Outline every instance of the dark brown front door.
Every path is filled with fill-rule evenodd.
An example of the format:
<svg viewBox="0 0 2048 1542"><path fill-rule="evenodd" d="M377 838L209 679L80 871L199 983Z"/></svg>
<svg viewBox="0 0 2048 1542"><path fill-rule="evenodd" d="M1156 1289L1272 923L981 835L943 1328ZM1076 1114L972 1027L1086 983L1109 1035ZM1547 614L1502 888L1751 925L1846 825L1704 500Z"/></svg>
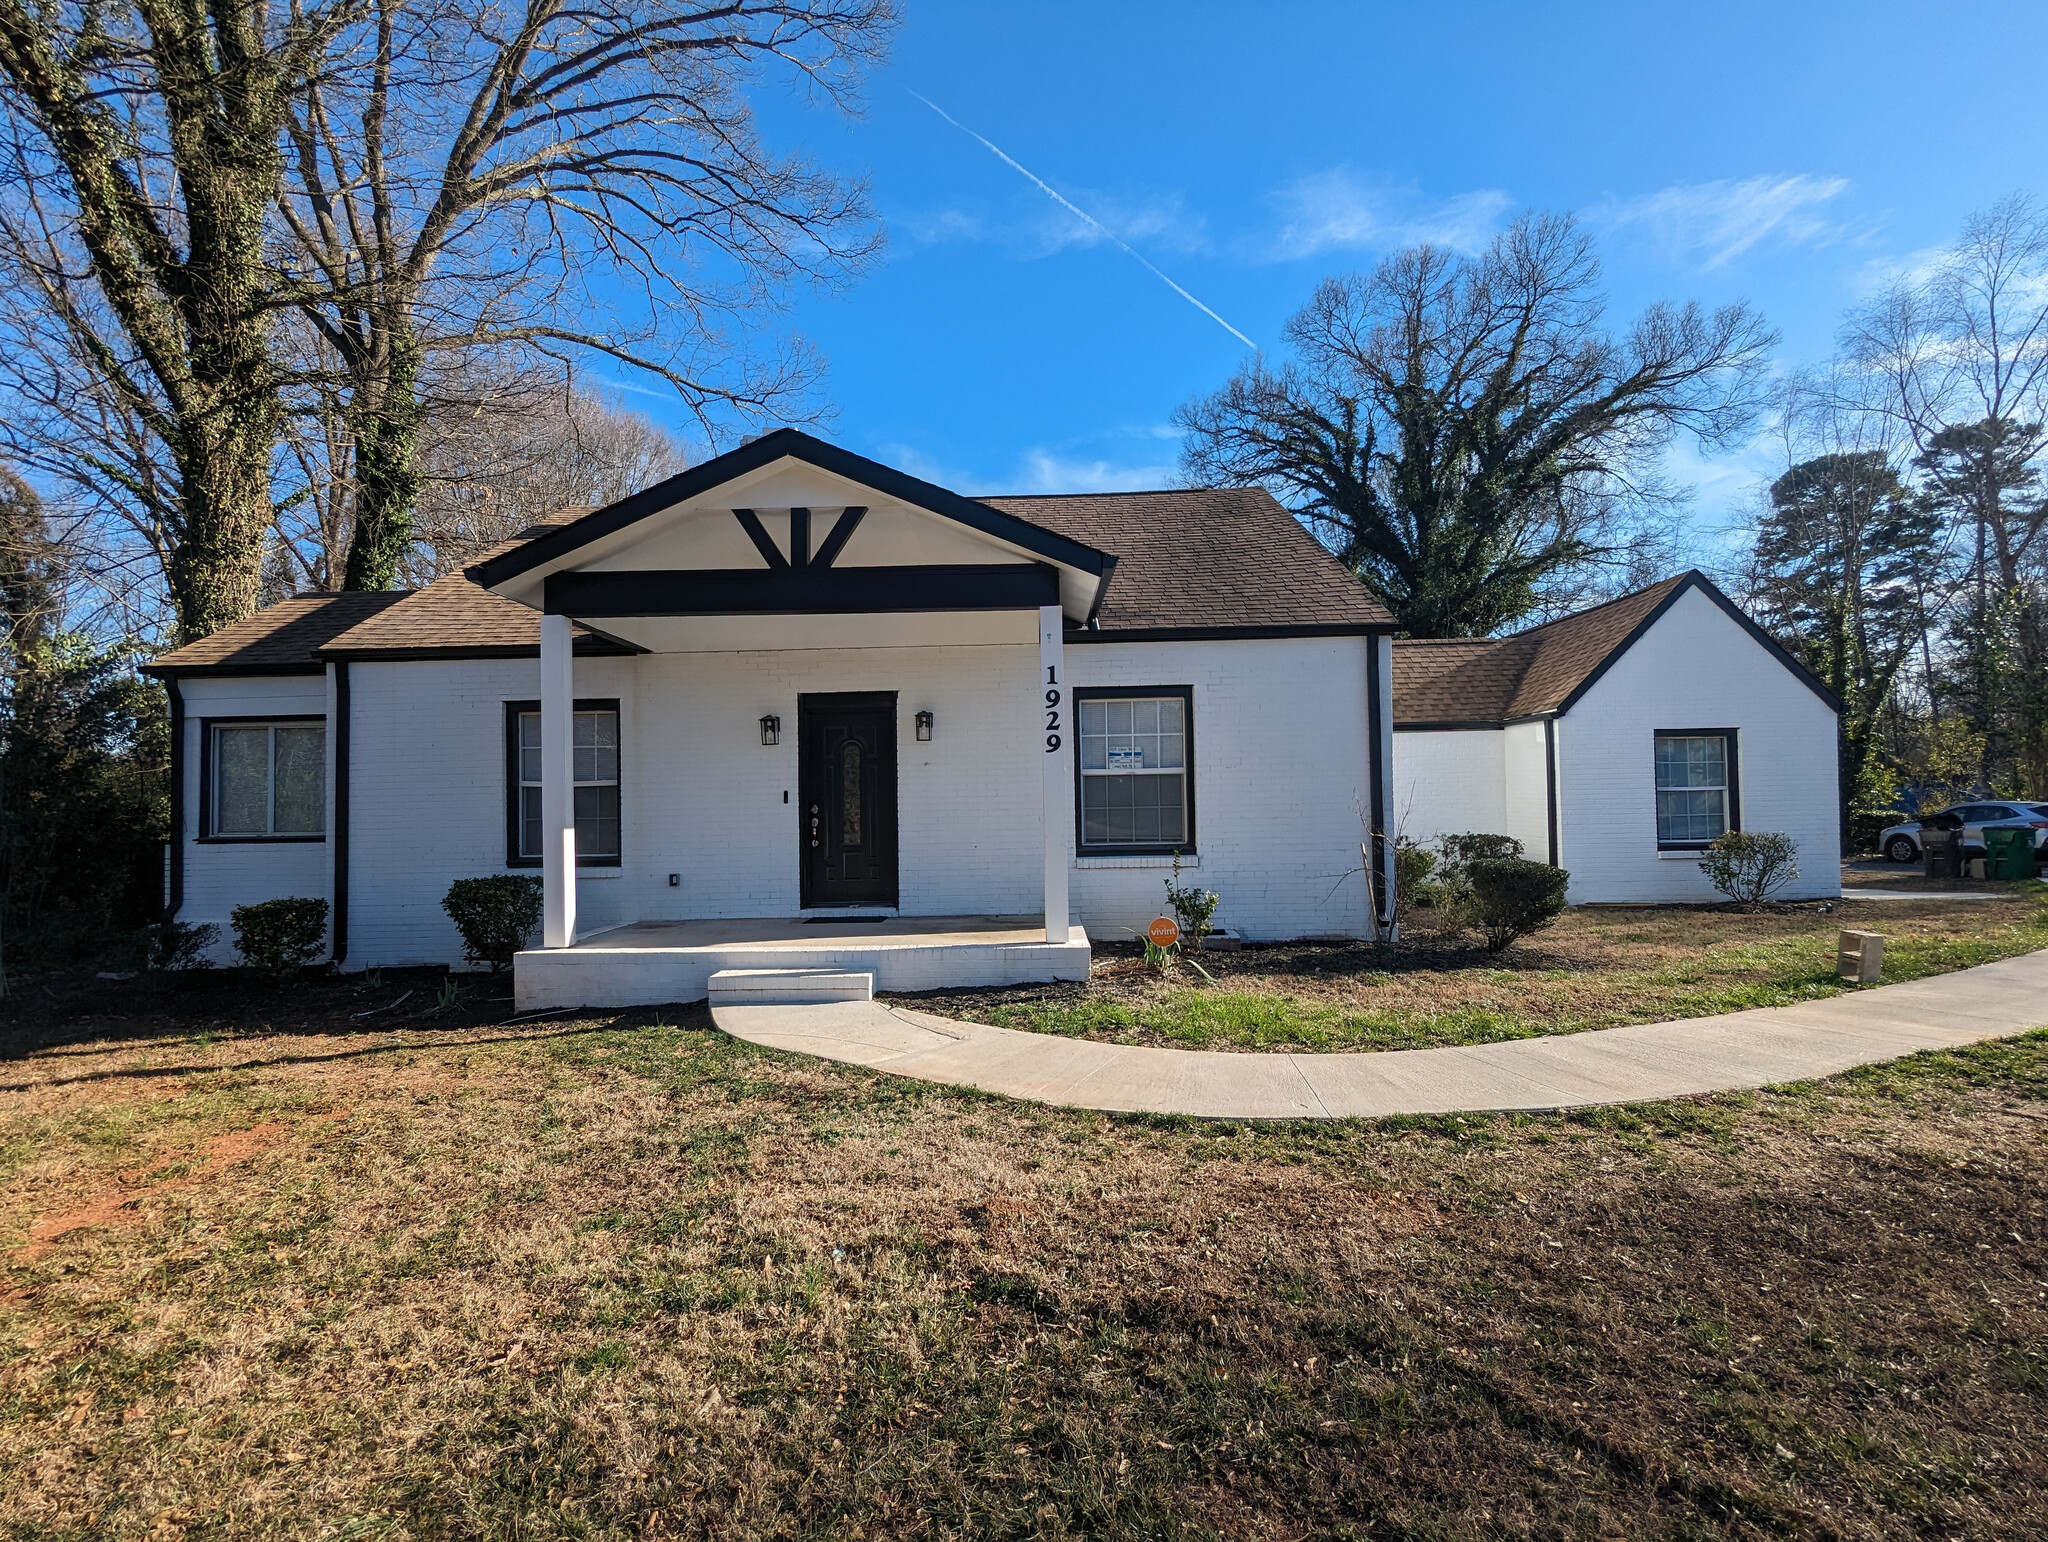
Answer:
<svg viewBox="0 0 2048 1542"><path fill-rule="evenodd" d="M801 793L802 904L806 907L845 905L895 906L898 895L895 720L896 705L894 693L810 695L799 698L799 782Z"/></svg>

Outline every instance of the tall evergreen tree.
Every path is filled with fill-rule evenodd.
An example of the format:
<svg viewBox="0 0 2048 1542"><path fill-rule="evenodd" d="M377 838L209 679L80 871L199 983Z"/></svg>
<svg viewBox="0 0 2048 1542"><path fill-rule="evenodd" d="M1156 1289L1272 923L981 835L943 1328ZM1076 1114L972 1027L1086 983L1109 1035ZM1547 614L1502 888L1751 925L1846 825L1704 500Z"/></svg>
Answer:
<svg viewBox="0 0 2048 1542"><path fill-rule="evenodd" d="M1981 779L1988 785L2010 769L2029 789L2048 786L2048 602L2037 575L2048 505L2041 492L2037 461L2048 441L2044 425L1996 418L1942 427L1930 435L1915 465L1922 473L1928 502L1967 532L1972 554L1959 625L1955 625L1957 680L1972 730L1983 737Z"/></svg>
<svg viewBox="0 0 2048 1542"><path fill-rule="evenodd" d="M1921 634L1917 579L1938 559L1939 516L1924 500L1915 498L1885 454L1868 450L1820 455L1793 466L1773 482L1752 558L1751 597L1768 625L1841 700L1841 786L1845 838L1849 811L1869 784L1882 714Z"/></svg>

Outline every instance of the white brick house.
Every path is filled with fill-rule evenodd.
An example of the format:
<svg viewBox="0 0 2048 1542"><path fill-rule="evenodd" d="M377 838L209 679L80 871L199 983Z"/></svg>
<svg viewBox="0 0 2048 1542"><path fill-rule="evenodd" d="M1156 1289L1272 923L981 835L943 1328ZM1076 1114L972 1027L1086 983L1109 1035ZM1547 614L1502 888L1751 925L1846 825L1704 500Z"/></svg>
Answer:
<svg viewBox="0 0 2048 1542"><path fill-rule="evenodd" d="M1395 770L1391 814L1397 834L1424 844L1445 832L1498 832L1519 838L1529 856L1569 869L1571 903L1703 902L1719 899L1697 866L1705 844L1726 829L1784 832L1797 840L1801 877L1784 898L1828 897L1840 893L1837 706L1829 692L1701 574L1692 571L1637 593L1507 638L1394 643Z"/></svg>
<svg viewBox="0 0 2048 1542"><path fill-rule="evenodd" d="M177 827L169 880L178 917L225 926L234 905L305 895L331 901L333 957L345 968L461 962L461 944L440 903L452 879L531 870L547 887L543 947L520 958L522 1003L545 967L682 924L790 938L801 923L970 918L1009 950L998 972L1029 978L1086 968L1087 937L1127 937L1159 913L1174 852L1224 901L1217 921L1252 939L1380 935L1391 897L1361 852L1387 820L1393 618L1267 494L1246 490L971 500L785 429L616 504L537 528L415 594L301 596L153 662L173 701ZM587 1001L688 999L698 975L641 985L577 986ZM953 983L927 959L896 982Z"/></svg>

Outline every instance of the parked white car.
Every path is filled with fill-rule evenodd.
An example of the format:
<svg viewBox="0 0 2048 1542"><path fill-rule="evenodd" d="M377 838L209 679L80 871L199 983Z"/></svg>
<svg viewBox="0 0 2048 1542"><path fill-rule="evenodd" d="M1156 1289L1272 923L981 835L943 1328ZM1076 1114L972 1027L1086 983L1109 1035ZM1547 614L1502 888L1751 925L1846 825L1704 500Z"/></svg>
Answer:
<svg viewBox="0 0 2048 1542"><path fill-rule="evenodd" d="M1968 802L1886 828L1880 835L1879 850L1894 862L1909 863L1920 860L1923 848L1923 829L1941 834L1961 828L1965 860L1985 855L1984 832L1986 828L2033 828L2038 862L2048 846L2048 804L2000 801Z"/></svg>

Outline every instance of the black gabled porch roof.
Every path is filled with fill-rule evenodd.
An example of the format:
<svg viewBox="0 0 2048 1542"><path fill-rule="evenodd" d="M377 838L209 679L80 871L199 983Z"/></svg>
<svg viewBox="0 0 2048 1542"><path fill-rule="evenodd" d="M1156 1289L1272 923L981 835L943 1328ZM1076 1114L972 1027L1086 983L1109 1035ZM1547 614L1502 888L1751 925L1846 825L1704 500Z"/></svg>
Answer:
<svg viewBox="0 0 2048 1542"><path fill-rule="evenodd" d="M968 498L792 428L774 431L635 494L594 511L465 570L472 581L488 589L572 554L582 547L783 458L793 459L881 492L892 499L954 521L1057 564L1099 577L1114 568L1115 559L1095 548L974 499Z"/></svg>

